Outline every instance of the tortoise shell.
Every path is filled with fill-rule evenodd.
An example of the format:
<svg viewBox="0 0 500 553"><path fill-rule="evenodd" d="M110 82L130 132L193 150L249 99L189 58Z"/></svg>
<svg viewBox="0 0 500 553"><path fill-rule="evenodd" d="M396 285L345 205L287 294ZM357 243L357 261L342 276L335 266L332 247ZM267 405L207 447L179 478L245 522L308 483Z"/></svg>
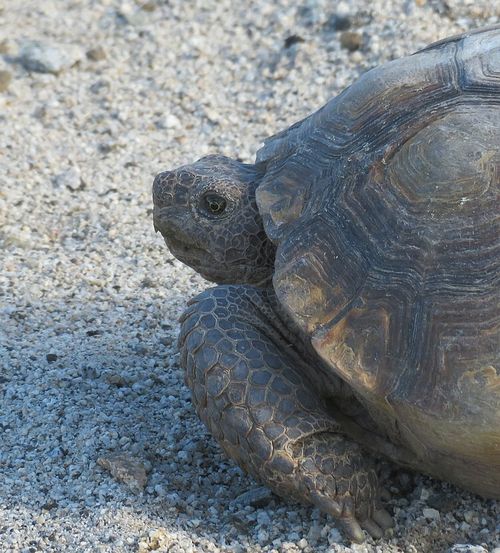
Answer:
<svg viewBox="0 0 500 553"><path fill-rule="evenodd" d="M314 114L267 140L256 159L266 167L266 174L256 193L267 234L278 245L273 284L280 302L306 335L321 358L354 389L391 440L408 448L428 470L486 495L500 497L500 342L499 323L500 201L500 26L440 41L421 51L372 70Z"/></svg>

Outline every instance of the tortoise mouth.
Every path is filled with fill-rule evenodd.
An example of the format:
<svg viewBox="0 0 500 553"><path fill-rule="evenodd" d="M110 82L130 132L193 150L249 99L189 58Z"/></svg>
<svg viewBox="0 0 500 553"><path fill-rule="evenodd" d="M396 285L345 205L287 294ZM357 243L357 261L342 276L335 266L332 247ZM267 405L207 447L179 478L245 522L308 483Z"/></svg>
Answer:
<svg viewBox="0 0 500 553"><path fill-rule="evenodd" d="M175 257L184 257L192 255L197 258L211 257L209 252L203 248L189 236L182 231L182 222L175 220L171 213L164 214L155 207L153 221L155 231L160 233L169 249Z"/></svg>
<svg viewBox="0 0 500 553"><path fill-rule="evenodd" d="M191 266L196 262L196 268L200 265L205 265L209 261L213 260L214 261L210 253L203 249L179 238L171 235L164 236L165 242L172 254L181 261Z"/></svg>
<svg viewBox="0 0 500 553"><path fill-rule="evenodd" d="M213 256L209 251L195 246L177 237L169 236L163 238L173 256L196 271L205 279L218 284L234 284L241 281L247 282L259 287L266 287L270 285L271 279L271 274L268 267L258 270L245 264L228 264ZM238 279L235 274L239 275Z"/></svg>

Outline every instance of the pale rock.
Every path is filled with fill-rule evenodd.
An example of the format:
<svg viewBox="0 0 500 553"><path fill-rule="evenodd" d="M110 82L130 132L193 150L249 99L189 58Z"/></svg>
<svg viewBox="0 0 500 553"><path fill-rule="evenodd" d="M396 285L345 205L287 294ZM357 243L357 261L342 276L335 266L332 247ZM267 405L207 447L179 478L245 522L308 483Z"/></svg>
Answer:
<svg viewBox="0 0 500 553"><path fill-rule="evenodd" d="M79 45L71 44L50 44L39 41L27 41L21 46L19 54L19 61L27 70L36 72L58 74L64 70L73 66L85 56L85 51Z"/></svg>

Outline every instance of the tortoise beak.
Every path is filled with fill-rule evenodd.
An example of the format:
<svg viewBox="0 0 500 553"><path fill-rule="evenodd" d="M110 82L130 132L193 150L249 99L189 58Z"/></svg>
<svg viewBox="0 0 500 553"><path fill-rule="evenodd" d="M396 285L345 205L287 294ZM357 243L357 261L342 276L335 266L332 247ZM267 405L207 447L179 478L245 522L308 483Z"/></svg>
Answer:
<svg viewBox="0 0 500 553"><path fill-rule="evenodd" d="M156 205L154 205L153 210L153 226L156 233L161 232L161 227L160 220L161 222L159 210Z"/></svg>

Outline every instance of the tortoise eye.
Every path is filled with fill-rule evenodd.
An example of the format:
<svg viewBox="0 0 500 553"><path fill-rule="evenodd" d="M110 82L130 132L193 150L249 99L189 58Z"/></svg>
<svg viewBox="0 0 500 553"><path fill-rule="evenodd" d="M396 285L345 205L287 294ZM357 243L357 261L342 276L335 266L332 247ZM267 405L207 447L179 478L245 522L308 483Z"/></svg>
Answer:
<svg viewBox="0 0 500 553"><path fill-rule="evenodd" d="M202 207L209 213L213 215L219 215L223 214L226 209L227 205L226 199L219 195L215 193L209 193L202 197Z"/></svg>

